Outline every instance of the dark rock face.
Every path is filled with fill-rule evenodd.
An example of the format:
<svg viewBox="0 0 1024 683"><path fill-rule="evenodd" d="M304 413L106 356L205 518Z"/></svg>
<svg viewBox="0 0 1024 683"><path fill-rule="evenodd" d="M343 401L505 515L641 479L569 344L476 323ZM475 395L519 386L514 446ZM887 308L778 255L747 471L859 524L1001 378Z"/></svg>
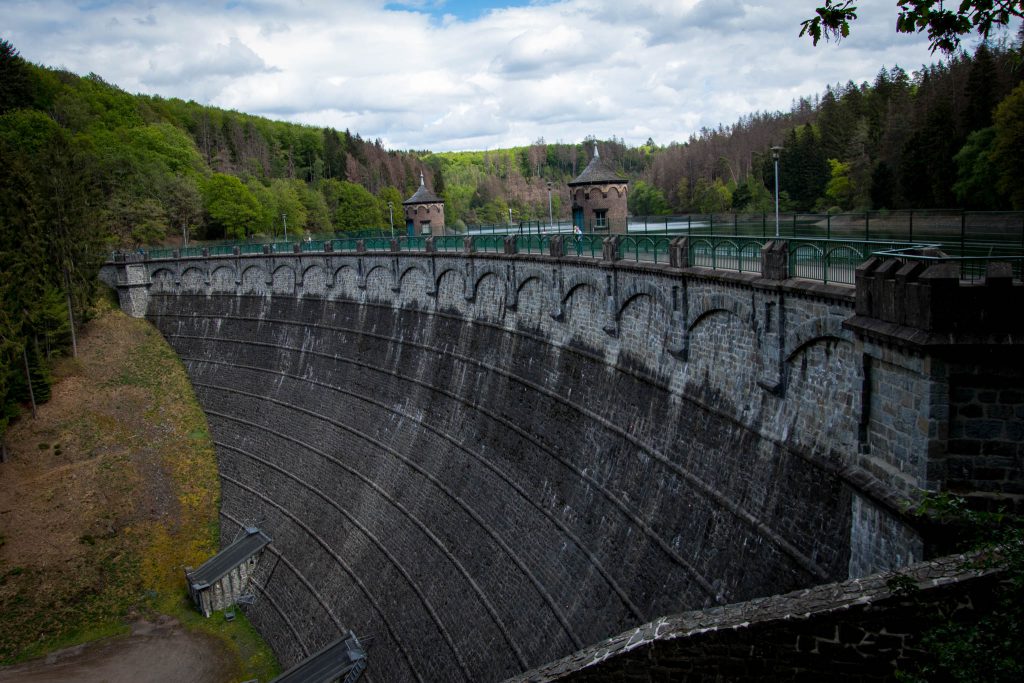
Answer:
<svg viewBox="0 0 1024 683"><path fill-rule="evenodd" d="M147 313L185 361L217 444L222 480L222 536L230 540L239 525L256 522L275 539L255 573L257 602L246 611L287 666L314 652L346 629L373 638L368 655L374 680L500 680L660 616L777 593L848 576L853 493L828 464L831 446L847 453L855 439L859 368L852 343L831 335L792 343L783 367L764 359L782 336L749 295L691 284L685 360L677 353L668 310L651 296L631 298L610 320L599 286L564 287L556 298L540 278L520 281L512 298L498 277L481 276L469 296L461 278L442 274L433 281L410 269L395 283L380 268L348 283L343 272L331 275L332 296L296 296L295 276L238 274L240 293L211 294L200 282L162 288L156 274ZM785 398L757 385L767 373L788 387ZM846 307L808 298L806 315ZM313 292L324 283L307 270L303 287Z"/></svg>

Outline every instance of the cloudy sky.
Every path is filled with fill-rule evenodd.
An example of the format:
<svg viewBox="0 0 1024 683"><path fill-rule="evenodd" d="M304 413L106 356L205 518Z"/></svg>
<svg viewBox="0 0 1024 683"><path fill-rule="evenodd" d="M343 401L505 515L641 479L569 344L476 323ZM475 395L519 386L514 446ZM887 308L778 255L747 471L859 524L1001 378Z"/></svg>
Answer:
<svg viewBox="0 0 1024 683"><path fill-rule="evenodd" d="M801 20L812 15L818 0L541 0L517 2L472 2L468 0L324 0L136 1L0 0L0 33L30 61L83 74L93 72L128 91L182 98L278 119L348 129L370 139L381 138L388 148L445 150L482 149L527 144L541 137L550 142L576 142L588 135L623 138L628 143L683 141L701 127L728 124L751 111L788 109L795 98L821 92L830 83L871 80L882 65L898 64L909 71L934 60L923 38L895 34L896 0L860 0L853 35L839 44L818 44L798 36Z"/></svg>

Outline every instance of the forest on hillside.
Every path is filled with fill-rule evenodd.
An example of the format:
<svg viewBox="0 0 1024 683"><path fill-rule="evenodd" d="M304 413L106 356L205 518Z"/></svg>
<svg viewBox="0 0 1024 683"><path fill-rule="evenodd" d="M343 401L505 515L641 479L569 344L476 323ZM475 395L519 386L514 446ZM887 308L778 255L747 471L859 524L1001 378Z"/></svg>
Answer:
<svg viewBox="0 0 1024 683"><path fill-rule="evenodd" d="M523 147L469 152L395 151L352 132L282 122L175 99L127 93L94 74L83 76L26 62L11 43L0 39L0 435L20 405L48 398L50 358L71 348L73 327L87 317L100 263L109 249L196 239L268 238L316 233L343 232L403 224L401 204L424 181L445 199L448 228L505 221L546 220L549 192L556 219L570 215L565 184L584 169L596 144L603 158L630 182L629 207L633 215L769 211L773 205L771 146L782 145L779 178L783 211L838 211L911 208L1024 209L1024 31L1012 45L981 45L971 54L960 52L910 73L899 67L881 68L873 82L840 84L796 101L788 112L754 112L732 124L699 131L683 142L629 146L619 139L547 143L542 137Z"/></svg>
<svg viewBox="0 0 1024 683"><path fill-rule="evenodd" d="M788 112L755 112L732 124L698 131L685 141L629 147L619 140L584 140L584 144L548 144L541 138L532 145L514 149L429 155L424 159L442 179L448 215L469 223L505 222L511 207L516 218L544 220L547 216L546 180L555 182L555 215L566 216L564 183L578 173L589 158L591 144L596 142L602 156L630 181L629 208L633 216L734 212L757 213L773 210L774 166L770 148L781 145L779 181L781 209L786 212L824 212L908 209L1024 210L1024 70L1023 32L1013 46L981 44L972 55L962 52L909 74L902 67L881 68L872 83L846 83L828 87L824 93L799 99Z"/></svg>

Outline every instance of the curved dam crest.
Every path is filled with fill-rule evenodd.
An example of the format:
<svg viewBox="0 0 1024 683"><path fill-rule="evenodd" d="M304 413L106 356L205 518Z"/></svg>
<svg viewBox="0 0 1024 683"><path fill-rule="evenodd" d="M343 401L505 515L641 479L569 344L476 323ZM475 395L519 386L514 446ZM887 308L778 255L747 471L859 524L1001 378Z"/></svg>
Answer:
<svg viewBox="0 0 1024 683"><path fill-rule="evenodd" d="M293 255L154 261L123 266L122 286L135 277L145 285L141 308L183 359L216 442L222 486L222 537L229 540L239 527L256 523L274 538L253 576L256 600L246 613L288 667L319 649L346 628L371 638L370 680L501 680L661 616L793 590L920 560L923 544L889 504L927 478L911 467L885 467L882 438L914 454L929 430L883 427L872 385L894 376L911 402L905 421L927 413L925 359L865 342L842 324L854 315L853 289L806 283L779 283L748 275L558 259L435 254Z"/></svg>

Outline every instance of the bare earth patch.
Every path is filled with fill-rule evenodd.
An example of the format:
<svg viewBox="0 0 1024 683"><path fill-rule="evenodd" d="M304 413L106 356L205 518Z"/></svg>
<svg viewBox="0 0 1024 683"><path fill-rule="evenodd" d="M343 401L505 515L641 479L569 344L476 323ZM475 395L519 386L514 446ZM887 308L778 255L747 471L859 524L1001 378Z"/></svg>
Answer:
<svg viewBox="0 0 1024 683"><path fill-rule="evenodd" d="M201 681L218 682L232 679L233 667L232 657L225 657L223 644L216 638L187 631L176 620L165 618L156 622L140 621L133 624L131 635L103 640L58 651L42 659L0 670L0 683L163 683L169 681Z"/></svg>
<svg viewBox="0 0 1024 683"><path fill-rule="evenodd" d="M86 680L105 651L127 661L156 661L155 644L165 640L171 659L191 650L200 658L188 664L188 676L100 678L94 680L241 680L270 677L277 668L272 656L242 619L230 624L200 618L187 605L183 566L198 566L216 551L219 492L215 457L205 421L179 360L152 325L128 317L109 306L81 332L79 358L60 361L51 400L40 407L36 419L26 414L11 426L5 438L9 457L0 467L0 664L14 664L75 644L141 629L136 635L112 639L84 649L75 658L86 663L73 680ZM217 637L206 644L203 636L166 623L165 614L172 614L191 631L198 629ZM213 679L195 675L208 664ZM64 678L18 678L22 680L72 680ZM0 668L0 681L7 680L8 671Z"/></svg>

